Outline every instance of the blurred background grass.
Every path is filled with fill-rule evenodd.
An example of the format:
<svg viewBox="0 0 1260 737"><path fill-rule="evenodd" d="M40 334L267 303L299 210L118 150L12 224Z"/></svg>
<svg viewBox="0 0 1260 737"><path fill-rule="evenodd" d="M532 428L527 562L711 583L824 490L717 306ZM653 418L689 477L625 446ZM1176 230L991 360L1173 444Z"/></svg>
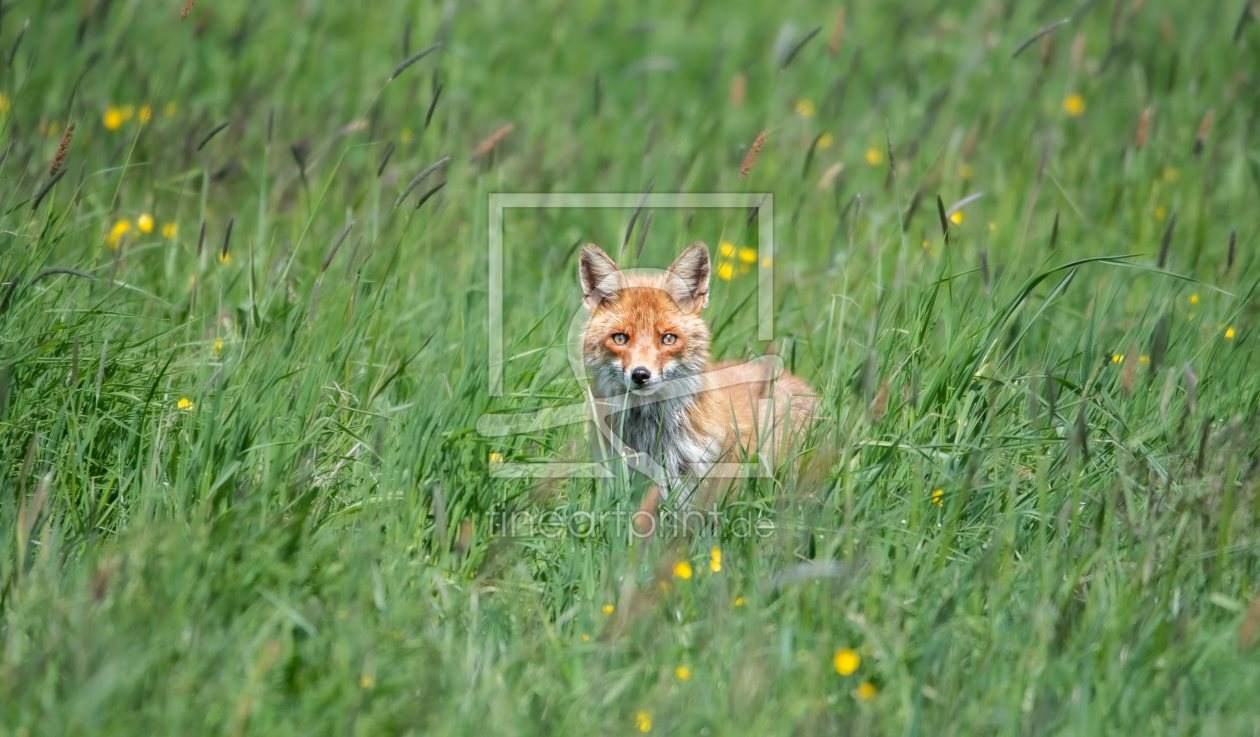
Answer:
<svg viewBox="0 0 1260 737"><path fill-rule="evenodd" d="M403 2L385 4L198 2L182 23L178 3L92 0L4 3L0 255L0 733L407 733L411 732L797 734L834 733L1253 733L1258 676L1256 374L1257 33L1254 4L1095 0L789 3ZM505 398L487 397L487 201L491 193L652 191L774 193L776 351L823 396L823 418L772 479L733 488L724 524L676 538L633 541L611 529L503 537L493 524L509 512L614 514L637 508L637 484L489 479L492 462L584 459L578 427L493 439L474 430L481 414L569 404L581 393L565 361L565 331L579 306L573 245L593 240L626 264L664 267L686 242L707 241L718 265L709 317L721 359L756 355L756 222L746 210L655 211L638 258L644 215L622 251L632 210L511 211L505 219ZM411 178L447 155L452 159L394 208ZM49 172L69 124L76 124L59 180ZM739 167L761 131L769 133L746 181ZM742 536L733 519L764 520L774 534ZM435 43L441 46L390 80L401 60ZM1063 18L1069 20L1012 58L1022 41ZM941 211L980 193L954 214L945 239Z"/></svg>

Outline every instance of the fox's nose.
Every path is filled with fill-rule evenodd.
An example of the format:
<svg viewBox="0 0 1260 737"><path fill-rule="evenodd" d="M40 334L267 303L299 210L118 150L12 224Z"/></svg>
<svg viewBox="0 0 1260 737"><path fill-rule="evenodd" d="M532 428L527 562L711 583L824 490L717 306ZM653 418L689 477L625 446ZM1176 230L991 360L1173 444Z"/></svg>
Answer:
<svg viewBox="0 0 1260 737"><path fill-rule="evenodd" d="M641 386L647 383L651 376L651 372L648 368L640 366L641 367L635 367L631 372L631 380L637 385Z"/></svg>

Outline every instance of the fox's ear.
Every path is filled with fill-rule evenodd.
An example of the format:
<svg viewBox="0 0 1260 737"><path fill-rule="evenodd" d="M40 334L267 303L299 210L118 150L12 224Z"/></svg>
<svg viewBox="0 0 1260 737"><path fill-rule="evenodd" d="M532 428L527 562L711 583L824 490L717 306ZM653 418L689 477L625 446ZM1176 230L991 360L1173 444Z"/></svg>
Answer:
<svg viewBox="0 0 1260 737"><path fill-rule="evenodd" d="M589 243L583 246L579 258L579 276L584 298L584 305L593 312L603 301L623 287L622 274L613 260L596 245Z"/></svg>
<svg viewBox="0 0 1260 737"><path fill-rule="evenodd" d="M709 293L710 259L706 243L696 242L682 252L668 270L676 278L670 280L669 292L680 308L688 312L697 312L707 306Z"/></svg>

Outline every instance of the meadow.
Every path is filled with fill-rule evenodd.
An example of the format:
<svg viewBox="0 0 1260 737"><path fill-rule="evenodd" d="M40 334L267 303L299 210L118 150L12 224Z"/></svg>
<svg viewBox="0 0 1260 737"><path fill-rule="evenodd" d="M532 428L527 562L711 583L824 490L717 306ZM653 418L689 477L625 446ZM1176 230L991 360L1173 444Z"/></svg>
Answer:
<svg viewBox="0 0 1260 737"><path fill-rule="evenodd" d="M747 3L573 0L381 3L99 0L16 0L0 15L0 735L97 734L1254 734L1260 731L1260 466L1257 307L1260 170L1260 28L1253 0L868 0ZM627 265L664 268L691 241L707 242L715 262L709 320L717 359L775 355L818 390L820 418L768 477L734 482L714 523L642 539L615 524L505 530L507 518L609 519L638 508L642 479L502 478L495 467L586 460L588 444L580 424L485 435L485 418L575 404L586 390L569 365L568 331L580 308L575 249L592 241ZM648 193L744 195L763 207L506 209L500 223L488 203L499 193ZM765 264L772 286L773 342L760 333L758 274ZM502 264L490 263L490 231L502 225Z"/></svg>

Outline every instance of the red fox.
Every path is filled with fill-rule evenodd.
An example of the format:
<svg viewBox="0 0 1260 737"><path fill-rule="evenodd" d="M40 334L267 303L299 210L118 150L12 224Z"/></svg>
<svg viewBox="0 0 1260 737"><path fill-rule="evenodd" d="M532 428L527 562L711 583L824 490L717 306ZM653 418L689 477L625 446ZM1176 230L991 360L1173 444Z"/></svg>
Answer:
<svg viewBox="0 0 1260 737"><path fill-rule="evenodd" d="M602 436L618 438L631 450L650 457L679 493L679 505L712 506L720 487L716 479L705 478L716 463L735 463L757 453L777 457L790 438L801 438L818 402L811 387L799 378L783 372L775 381L767 371L772 362L710 364L711 333L700 313L708 305L711 264L707 245L698 241L684 250L665 273L624 273L602 249L587 243L579 256L579 277L589 318L585 328L582 350L594 399L614 406L612 414L603 415L611 426L601 429ZM658 477L642 508L652 515L659 499L668 494Z"/></svg>

